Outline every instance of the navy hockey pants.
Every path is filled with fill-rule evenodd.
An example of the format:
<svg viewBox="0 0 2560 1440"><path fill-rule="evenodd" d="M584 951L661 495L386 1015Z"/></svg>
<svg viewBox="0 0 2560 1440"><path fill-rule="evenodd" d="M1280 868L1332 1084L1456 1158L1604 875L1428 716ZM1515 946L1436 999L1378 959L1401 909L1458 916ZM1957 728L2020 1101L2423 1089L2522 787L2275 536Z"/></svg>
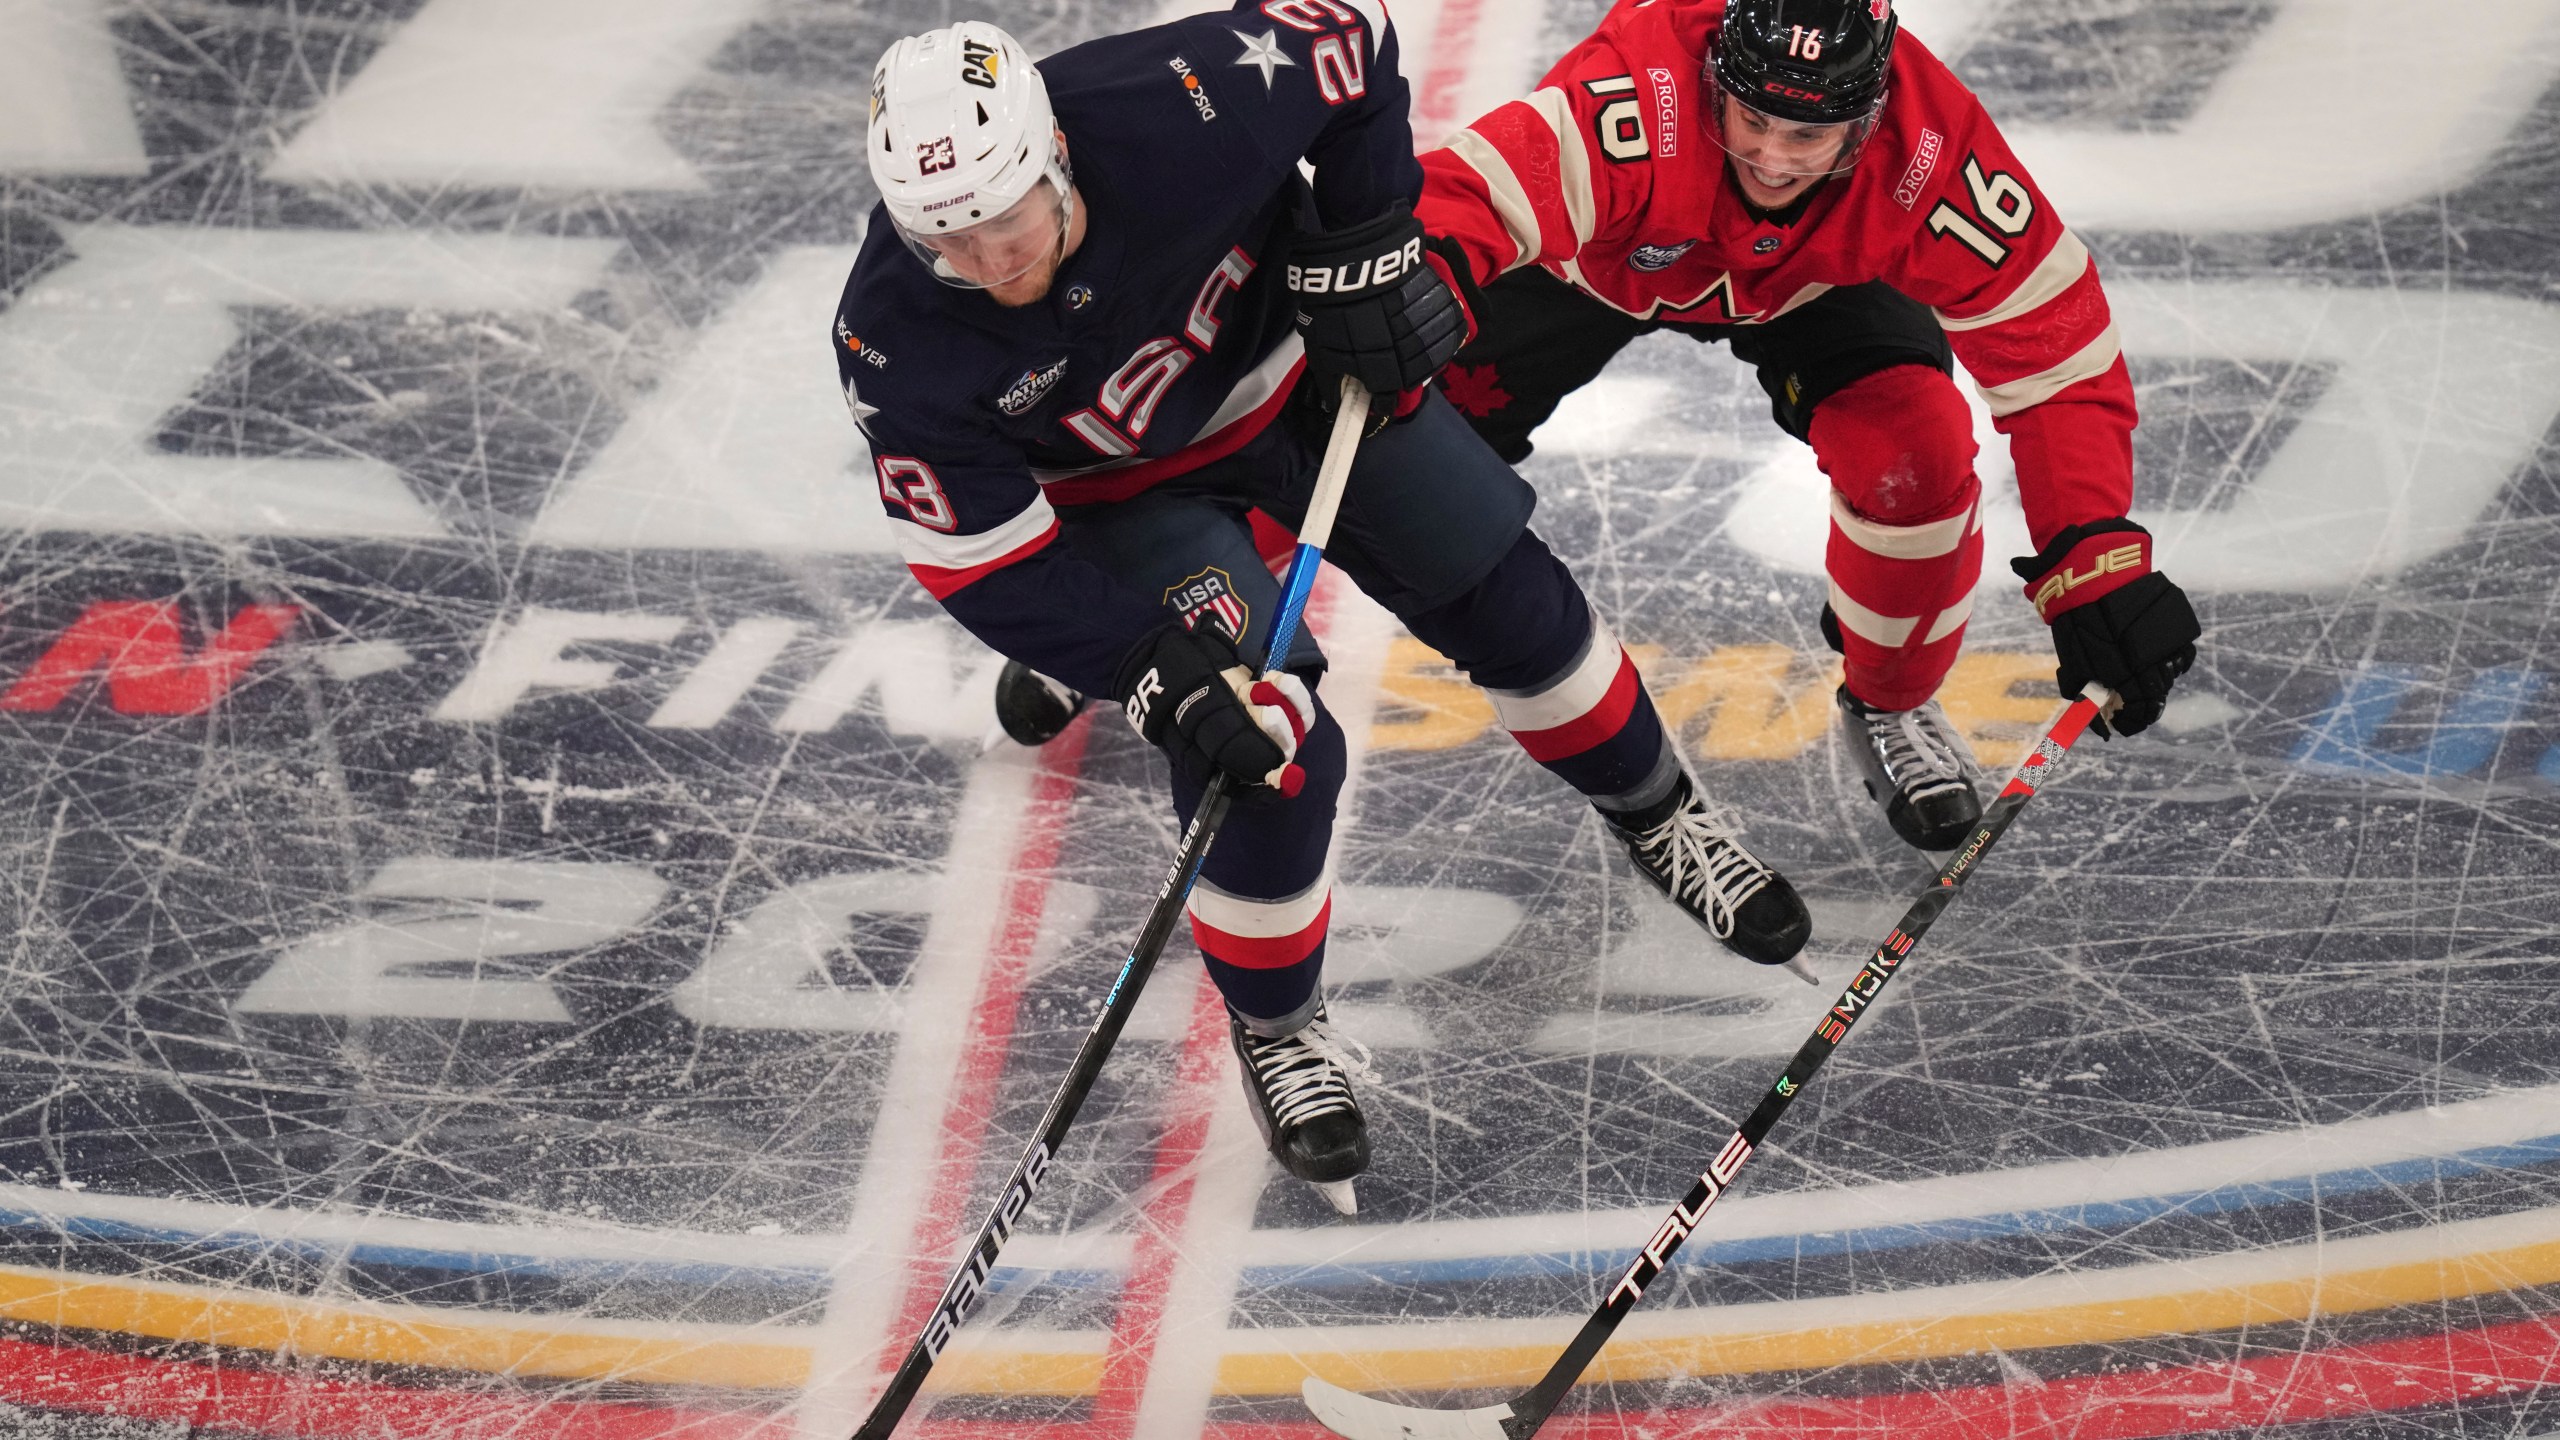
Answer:
<svg viewBox="0 0 2560 1440"><path fill-rule="evenodd" d="M1413 417L1362 443L1325 559L1488 692L1502 721L1528 753L1607 812L1634 812L1657 806L1673 791L1680 765L1631 662L1563 564L1527 526L1535 495L1435 393ZM1250 664L1264 655L1280 587L1257 553L1247 515L1255 507L1292 528L1303 518L1321 455L1308 438L1317 427L1282 421L1229 456L1126 501L1063 509L1060 543L1189 620L1235 639ZM1224 997L1258 1032L1287 1035L1313 1015L1331 908L1331 830L1345 767L1345 735L1325 712L1298 752L1308 780L1298 797L1241 803L1232 811L1189 900L1195 938ZM1302 627L1288 665L1313 683L1325 664L1315 637ZM1187 825L1200 792L1176 777L1172 799Z"/></svg>

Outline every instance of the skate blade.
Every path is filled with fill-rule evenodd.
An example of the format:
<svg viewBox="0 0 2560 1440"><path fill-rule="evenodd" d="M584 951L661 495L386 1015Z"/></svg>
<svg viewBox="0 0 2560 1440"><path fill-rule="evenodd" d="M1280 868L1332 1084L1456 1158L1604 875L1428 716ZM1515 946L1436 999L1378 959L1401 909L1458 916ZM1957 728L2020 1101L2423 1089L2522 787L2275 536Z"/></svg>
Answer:
<svg viewBox="0 0 2560 1440"><path fill-rule="evenodd" d="M1004 729L1001 720L992 723L982 739L981 755L992 753L1000 747L1013 744L1011 738Z"/></svg>
<svg viewBox="0 0 2560 1440"><path fill-rule="evenodd" d="M1310 1182L1340 1216L1352 1217L1357 1215L1357 1201L1353 1180L1344 1180L1336 1182Z"/></svg>
<svg viewBox="0 0 2560 1440"><path fill-rule="evenodd" d="M1791 957L1782 966L1809 985L1818 989L1824 987L1824 983L1800 955Z"/></svg>

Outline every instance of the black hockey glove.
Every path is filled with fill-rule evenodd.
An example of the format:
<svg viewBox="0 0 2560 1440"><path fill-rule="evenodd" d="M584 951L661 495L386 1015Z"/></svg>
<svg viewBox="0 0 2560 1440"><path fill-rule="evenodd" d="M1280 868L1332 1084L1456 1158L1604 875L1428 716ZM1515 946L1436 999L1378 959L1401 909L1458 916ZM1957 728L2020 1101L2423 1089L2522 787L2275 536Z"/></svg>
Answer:
<svg viewBox="0 0 2560 1440"><path fill-rule="evenodd" d="M1223 637L1185 629L1177 621L1151 633L1134 647L1119 667L1114 688L1130 723L1146 740L1164 750L1178 771L1202 786L1222 770L1241 786L1262 786L1283 796L1296 796L1305 778L1293 755L1315 717L1312 697L1298 677L1282 673L1258 680Z"/></svg>
<svg viewBox="0 0 2560 1440"><path fill-rule="evenodd" d="M1364 224L1299 238L1286 271L1306 349L1308 374L1320 406L1329 413L1342 376L1356 377L1375 398L1375 409L1399 419L1413 412L1428 384L1474 333L1473 319L1453 282L1447 259L1426 244L1423 227L1402 203Z"/></svg>
<svg viewBox="0 0 2560 1440"><path fill-rule="evenodd" d="M2057 682L2063 698L2074 698L2092 680L2116 692L2124 702L2112 718L2098 721L2101 733L2136 734L2159 719L2173 683L2193 665L2201 625L2182 589L2151 568L2150 534L2128 519L2116 518L2066 528L2036 556L2011 561L2013 570L2027 582L2024 592L2050 627L2059 662Z"/></svg>

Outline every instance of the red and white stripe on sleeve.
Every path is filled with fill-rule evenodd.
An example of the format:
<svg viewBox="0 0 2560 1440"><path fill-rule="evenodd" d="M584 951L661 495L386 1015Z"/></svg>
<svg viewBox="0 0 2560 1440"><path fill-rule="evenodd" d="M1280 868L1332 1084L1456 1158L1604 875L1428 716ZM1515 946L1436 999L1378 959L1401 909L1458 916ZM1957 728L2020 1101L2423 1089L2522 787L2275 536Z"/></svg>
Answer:
<svg viewBox="0 0 2560 1440"><path fill-rule="evenodd" d="M1035 493L1030 504L1009 520L976 534L949 534L892 512L890 519L900 553L917 580L939 601L991 572L1024 559L1044 548L1057 534L1058 518L1045 496Z"/></svg>
<svg viewBox="0 0 2560 1440"><path fill-rule="evenodd" d="M1987 306L1964 314L1941 309L1937 316L1969 372L1977 379L1992 416L2002 419L2051 399L2073 385L2107 376L2121 357L2121 345L2091 255L2077 235L2063 228L2046 254L2008 293Z"/></svg>
<svg viewBox="0 0 2560 1440"><path fill-rule="evenodd" d="M1450 218L1449 231L1466 250L1479 278L1488 278L1523 265L1573 256L1594 236L1600 203L1583 125L1567 90L1549 85L1502 106L1451 136L1444 149L1424 157L1426 223L1444 216ZM1429 195L1444 186L1475 205L1430 206Z"/></svg>

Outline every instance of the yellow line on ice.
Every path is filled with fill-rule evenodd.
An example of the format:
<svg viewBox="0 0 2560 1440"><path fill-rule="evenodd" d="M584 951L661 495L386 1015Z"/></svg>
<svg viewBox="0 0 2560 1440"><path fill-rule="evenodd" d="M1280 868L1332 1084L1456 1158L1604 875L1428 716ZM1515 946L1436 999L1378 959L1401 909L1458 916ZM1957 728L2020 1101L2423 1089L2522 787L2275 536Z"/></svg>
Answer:
<svg viewBox="0 0 2560 1440"><path fill-rule="evenodd" d="M1870 1364L2210 1332L2560 1284L2560 1211L2538 1211L2417 1230L2115 1270L1902 1292L1633 1315L1587 1376L1620 1381ZM643 1325L320 1300L0 1266L0 1319L287 1354L459 1371L743 1389L797 1390L809 1381L809 1345L785 1327ZM1216 1393L1231 1396L1292 1395L1310 1372L1347 1387L1420 1389L1519 1388L1541 1376L1572 1332L1568 1317L1473 1324L1477 1344L1411 1345L1428 1327L1377 1325L1300 1330L1298 1348L1229 1352L1218 1368ZM962 1338L937 1367L933 1390L958 1393L1077 1396L1097 1390L1104 1360L1099 1332L1061 1334L1045 1349L1000 1331ZM2064 1303L2019 1306L2020 1293L2052 1290L2083 1296ZM2227 1283L2193 1285L2206 1265L2228 1276ZM1267 1344L1290 1333L1261 1330L1237 1337Z"/></svg>

